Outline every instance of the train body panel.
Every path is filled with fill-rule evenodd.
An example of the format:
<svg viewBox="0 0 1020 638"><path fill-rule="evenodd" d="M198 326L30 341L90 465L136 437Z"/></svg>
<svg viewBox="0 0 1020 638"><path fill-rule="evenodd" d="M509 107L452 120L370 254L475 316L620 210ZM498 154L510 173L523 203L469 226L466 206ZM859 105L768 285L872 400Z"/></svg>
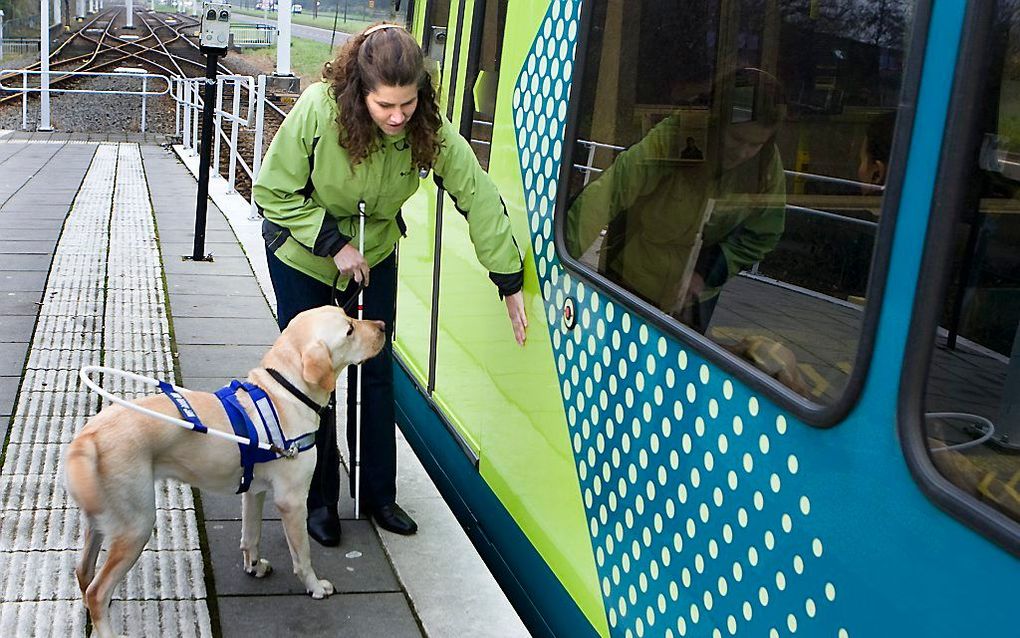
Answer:
<svg viewBox="0 0 1020 638"><path fill-rule="evenodd" d="M898 129L908 132L884 210L889 216L876 241L879 269L868 291L869 318L861 323L862 355L847 365L859 375L859 387L847 383L850 402L826 413L797 398L774 381L749 383L737 360L695 333L665 325L643 306L563 259L562 167L571 129L569 99L576 99L577 48L591 1L514 2L505 7L497 91L487 158L523 251L530 341L524 350L513 344L506 316L474 254L463 220L450 198L427 182L403 211L411 231L401 246L396 350L401 362L397 393L401 425L487 561L536 635L605 636L761 635L858 636L905 635L1012 635L1006 592L1018 574L1017 559L934 504L909 471L898 431L901 375L911 344L916 285L925 278L921 266L965 14L960 3L936 2L911 7L919 51L888 63L906 66ZM455 124L473 116L463 99L470 60L472 8L452 4L443 61L443 93ZM415 32L429 34L428 10L416 6ZM607 20L627 21L620 5L610 4ZM794 136L782 144L799 149L791 165L808 154ZM442 198L441 241L436 241L437 191ZM982 592L981 610L944 611L973 604L975 592ZM600 72L626 76L623 65ZM430 362L431 326L438 332ZM793 176L790 197L802 195Z"/></svg>

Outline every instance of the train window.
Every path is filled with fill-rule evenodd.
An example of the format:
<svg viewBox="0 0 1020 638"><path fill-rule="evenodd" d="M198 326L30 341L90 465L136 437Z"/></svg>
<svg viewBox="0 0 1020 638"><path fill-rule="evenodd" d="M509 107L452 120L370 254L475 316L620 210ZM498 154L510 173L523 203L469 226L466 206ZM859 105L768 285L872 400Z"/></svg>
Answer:
<svg viewBox="0 0 1020 638"><path fill-rule="evenodd" d="M501 57L507 9L507 0L487 0L484 4L484 11L473 19L478 21L473 31L481 31L480 42L474 45L466 86L469 87L464 96L469 110L465 115L470 115L470 125L465 124L465 132L480 163L484 169L488 170ZM473 36L473 40L477 40L477 36Z"/></svg>
<svg viewBox="0 0 1020 638"><path fill-rule="evenodd" d="M577 114L562 222L565 262L635 299L660 323L679 322L706 336L804 397L822 405L836 402L848 383L857 354L872 259L887 177L898 168L890 155L913 19L913 2L826 3L795 0L697 0L690 2L596 0L592 4L581 85L575 88Z"/></svg>
<svg viewBox="0 0 1020 638"><path fill-rule="evenodd" d="M940 304L931 304L941 308L925 387L923 430L925 447L937 471L969 495L1020 521L1020 300L1020 102L1016 101L1020 93L1020 13L1013 3L998 2L999 12L987 21L990 37L982 38L983 80L988 85L975 95L970 113L971 153L944 156L946 162L962 168L960 183L965 184L962 209L936 237L943 248L949 279Z"/></svg>

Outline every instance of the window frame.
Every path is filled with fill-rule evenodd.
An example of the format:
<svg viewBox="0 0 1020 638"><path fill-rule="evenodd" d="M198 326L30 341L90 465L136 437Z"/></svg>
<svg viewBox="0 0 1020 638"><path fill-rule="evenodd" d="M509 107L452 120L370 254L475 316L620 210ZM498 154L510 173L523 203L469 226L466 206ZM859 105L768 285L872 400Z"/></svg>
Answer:
<svg viewBox="0 0 1020 638"><path fill-rule="evenodd" d="M908 343L926 343L931 347L907 349L901 374L899 400L897 408L898 435L909 470L923 493L939 508L1016 556L1020 557L1020 522L969 494L939 472L929 455L924 434L925 397L940 313L952 276L951 256L953 231L963 212L967 197L966 183L971 174L970 164L958 158L976 158L982 136L977 127L977 103L985 98L984 73L989 57L986 44L989 28L998 9L997 2L975 2L968 5L964 19L962 38L956 65L928 227L925 237L916 297L909 327Z"/></svg>
<svg viewBox="0 0 1020 638"><path fill-rule="evenodd" d="M914 7L914 20L910 30L910 49L905 59L897 118L890 154L889 166L895 168L888 175L866 288L868 300L864 311L852 373L840 398L829 406L806 399L704 336L661 311L570 255L564 242L567 213L571 199L568 189L577 140L581 87L585 73L593 9L582 11L574 69L575 84L571 89L568 107L554 221L554 242L557 255L564 269L646 319L672 337L690 346L711 362L810 425L821 428L837 426L857 403L868 374L881 311L908 158L929 26L932 0L918 0Z"/></svg>

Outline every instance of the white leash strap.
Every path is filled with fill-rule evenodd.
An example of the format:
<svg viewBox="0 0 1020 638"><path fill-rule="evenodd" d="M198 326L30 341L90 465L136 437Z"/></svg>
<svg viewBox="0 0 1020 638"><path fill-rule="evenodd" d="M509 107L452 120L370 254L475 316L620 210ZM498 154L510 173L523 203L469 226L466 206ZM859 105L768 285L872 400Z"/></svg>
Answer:
<svg viewBox="0 0 1020 638"><path fill-rule="evenodd" d="M362 375L360 370L357 379L356 395L355 434L354 470L355 492L354 496L355 502L355 519L360 518L360 493L361 474L360 470L361 454L361 410L362 388ZM358 203L359 213L359 251L364 259L365 229L365 205L363 200ZM357 306L357 319L363 319L363 302L365 285L359 287ZM348 387L348 392L352 391Z"/></svg>
<svg viewBox="0 0 1020 638"><path fill-rule="evenodd" d="M88 377L95 372L121 377L150 386L158 388L161 382L155 379L132 373L102 366L85 366L80 370L79 375L84 384L97 393L110 401L151 417L189 430L196 431L195 425L188 421L172 417L157 411L149 409L114 395L106 391ZM249 439L215 429L207 429L204 433L245 445L253 444ZM267 442L259 441L255 444L262 449L273 451L274 447ZM179 392L184 389L170 384L175 391Z"/></svg>

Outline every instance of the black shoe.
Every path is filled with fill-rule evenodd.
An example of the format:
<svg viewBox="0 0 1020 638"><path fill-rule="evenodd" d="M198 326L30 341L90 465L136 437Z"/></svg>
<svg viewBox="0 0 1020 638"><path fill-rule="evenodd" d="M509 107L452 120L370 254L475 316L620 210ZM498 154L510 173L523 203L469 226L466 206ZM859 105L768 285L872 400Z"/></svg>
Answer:
<svg viewBox="0 0 1020 638"><path fill-rule="evenodd" d="M307 522L307 529L310 537L322 545L328 547L337 546L340 542L341 535L340 520L336 509L326 506L322 506L309 511Z"/></svg>
<svg viewBox="0 0 1020 638"><path fill-rule="evenodd" d="M398 505L395 502L381 507L373 511L373 518L380 527L394 533L402 535L414 535L417 531L418 527L414 520Z"/></svg>

